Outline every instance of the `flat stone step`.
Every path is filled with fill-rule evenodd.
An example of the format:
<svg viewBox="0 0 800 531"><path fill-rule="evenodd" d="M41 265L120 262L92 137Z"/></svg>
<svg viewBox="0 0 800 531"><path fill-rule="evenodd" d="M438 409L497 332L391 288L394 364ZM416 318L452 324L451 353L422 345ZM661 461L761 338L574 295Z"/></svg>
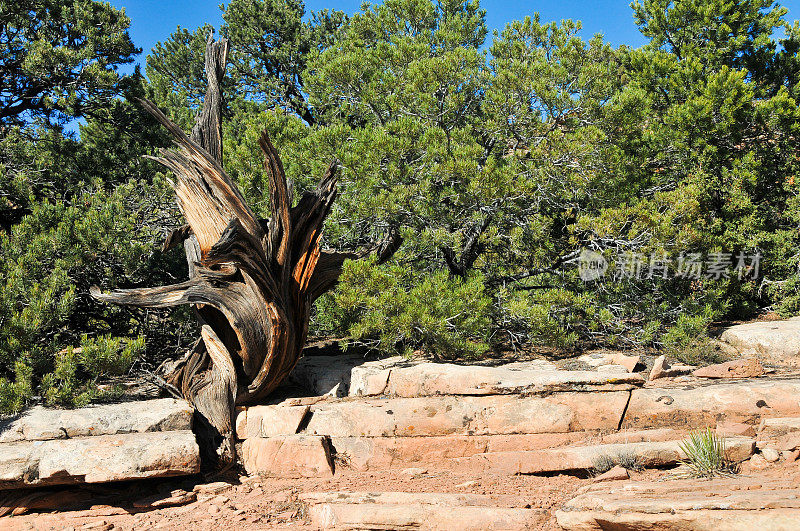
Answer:
<svg viewBox="0 0 800 531"><path fill-rule="evenodd" d="M340 397L348 396L352 368L365 363L363 355L345 354L337 356L305 356L300 359L288 379L293 383L302 387L314 395Z"/></svg>
<svg viewBox="0 0 800 531"><path fill-rule="evenodd" d="M514 506L507 507L509 497L501 497L440 493L409 493L401 492L367 493L334 492L330 493L314 493L301 495L301 499L309 504L309 514L312 524L321 529L441 529L478 530L510 530L535 528L548 518L539 511Z"/></svg>
<svg viewBox="0 0 800 531"><path fill-rule="evenodd" d="M280 477L329 477L333 475L334 470L330 444L325 437L301 435L290 435L265 438L256 437L246 439L242 445L241 459L244 467L249 475L259 474Z"/></svg>
<svg viewBox="0 0 800 531"><path fill-rule="evenodd" d="M492 367L434 363L423 363L407 367L396 367L374 371L367 369L353 369L349 396L371 396L382 395L405 397L452 395L544 394L558 392L577 392L630 390L646 383L643 374L615 373L582 370L574 371L553 369L545 370L520 367L509 368L505 366Z"/></svg>
<svg viewBox="0 0 800 531"><path fill-rule="evenodd" d="M759 435L766 437L777 437L791 433L800 432L800 417L778 417L776 418L763 418L759 428Z"/></svg>
<svg viewBox="0 0 800 531"><path fill-rule="evenodd" d="M476 472L487 471L514 474L537 474L572 471L589 471L601 458L608 458L617 463L624 459L637 463L646 468L653 468L674 465L687 457L680 447L681 440L667 441L641 442L591 445L527 451L489 452L450 460L450 468L460 471L465 470ZM755 451L755 439L746 437L725 438L726 457L733 462L740 462L750 457Z"/></svg>
<svg viewBox="0 0 800 531"><path fill-rule="evenodd" d="M476 397L456 397L452 396L353 400L311 405L311 416L304 433L337 437L400 437L417 436L510 434L519 433L560 433L593 430L617 431L629 397L627 390L603 393L559 393L544 397L525 397L510 395L500 395Z"/></svg>
<svg viewBox="0 0 800 531"><path fill-rule="evenodd" d="M313 492L301 493L297 496L303 501L312 505L322 503L339 503L356 504L369 503L406 505L415 504L447 506L502 507L506 508L521 507L527 503L523 496L503 495L488 495L468 493L452 493L432 492L418 493L399 491L338 491L336 492Z"/></svg>
<svg viewBox="0 0 800 531"><path fill-rule="evenodd" d="M606 529L625 530L718 529L751 531L756 528L763 531L796 529L800 518L800 489L789 485L764 483L763 478L717 478L712 481L698 480L677 480L658 482L626 482L621 485L601 483L584 488L578 496L567 502L563 508L555 513L558 524L564 529L585 531Z"/></svg>
<svg viewBox="0 0 800 531"><path fill-rule="evenodd" d="M497 435L459 435L424 437L333 437L331 442L336 458L351 468L361 471L424 466L429 469L448 468L450 459L488 453L539 450L578 444L587 444L673 440L683 437L684 433L669 429L656 429L631 432L621 432L602 435L598 432L585 432Z"/></svg>
<svg viewBox="0 0 800 531"><path fill-rule="evenodd" d="M193 433L188 430L177 431L133 433L38 441L25 441L0 444L0 489L7 489L34 486L98 483L134 479L188 475L199 473L200 469L199 449Z"/></svg>
<svg viewBox="0 0 800 531"><path fill-rule="evenodd" d="M359 529L382 530L423 529L456 529L464 531L511 530L534 529L544 520L540 512L535 509L458 506L442 506L419 504L398 505L392 504L359 504L326 503L310 506L309 513L312 524L319 529Z"/></svg>
<svg viewBox="0 0 800 531"><path fill-rule="evenodd" d="M644 384L646 378L641 374L628 374L623 367L621 373L579 370L575 371L561 370L553 363L545 360L537 360L510 363L498 366L464 365L404 359L398 356L376 361L366 361L358 355L340 356L316 356L304 358L300 361L291 376L294 382L319 395L343 396L377 396L381 395L403 397L455 395L542 394L571 391L608 391L629 390Z"/></svg>
<svg viewBox="0 0 800 531"><path fill-rule="evenodd" d="M667 427L691 429L705 427L713 427L720 421L752 424L757 427L763 417L800 416L800 379L768 380L727 382L686 389L670 388L650 388L636 389L631 392L631 399L622 424L624 428L637 429Z"/></svg>
<svg viewBox="0 0 800 531"><path fill-rule="evenodd" d="M11 419L0 422L0 443L23 441L61 439L90 436L140 432L191 430L192 425L193 410L187 402L170 398L101 405L70 410L49 409L42 407L34 407Z"/></svg>
<svg viewBox="0 0 800 531"><path fill-rule="evenodd" d="M242 439L257 437L268 437L282 435L291 435L297 433L303 420L309 412L309 406L259 405L239 409L236 414L235 429L237 438Z"/></svg>

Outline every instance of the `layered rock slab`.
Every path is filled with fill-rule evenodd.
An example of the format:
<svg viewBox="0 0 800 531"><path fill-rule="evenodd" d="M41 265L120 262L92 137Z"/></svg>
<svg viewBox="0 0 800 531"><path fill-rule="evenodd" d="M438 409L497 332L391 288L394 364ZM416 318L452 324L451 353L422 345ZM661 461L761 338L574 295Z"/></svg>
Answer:
<svg viewBox="0 0 800 531"><path fill-rule="evenodd" d="M267 437L296 434L309 411L309 406L263 405L265 406L254 406L240 409L236 414L235 429L237 438L244 439L259 437Z"/></svg>
<svg viewBox="0 0 800 531"><path fill-rule="evenodd" d="M633 482L597 484L584 488L580 494L555 513L558 524L564 529L585 531L610 529L623 530L723 529L736 530L760 530L796 529L800 516L800 489L779 485L755 483L755 479L723 478L712 481L696 480L677 480L662 482Z"/></svg>
<svg viewBox="0 0 800 531"><path fill-rule="evenodd" d="M382 394L401 397L449 395L541 394L561 392L619 391L630 390L644 384L644 377L639 374L587 371L547 370L523 368L469 366L450 364L421 364L415 366L390 369L385 387L382 391L376 386L364 385L359 394L366 396Z"/></svg>
<svg viewBox="0 0 800 531"><path fill-rule="evenodd" d="M292 436L275 436L267 438L258 437L246 439L242 445L241 457L243 465L248 474L270 475L282 477L330 477L334 471L330 444L327 438L318 436L296 435Z"/></svg>
<svg viewBox="0 0 800 531"><path fill-rule="evenodd" d="M692 375L697 377L714 379L727 378L754 378L762 376L765 372L763 366L757 359L749 358L743 358L700 368L693 371Z"/></svg>
<svg viewBox="0 0 800 531"><path fill-rule="evenodd" d="M800 448L800 417L782 417L778 418L763 418L758 435L758 445L762 448L772 448L782 451L791 451Z"/></svg>
<svg viewBox="0 0 800 531"><path fill-rule="evenodd" d="M570 391L608 391L629 390L644 384L644 377L640 374L627 374L623 367L622 372L576 371L560 370L551 361L535 360L510 363L498 366L465 365L409 360L398 356L376 361L364 361L362 356L331 357L322 356L303 358L291 376L296 383L317 394L341 397L350 396L379 396L414 397L444 395L540 394Z"/></svg>
<svg viewBox="0 0 800 531"><path fill-rule="evenodd" d="M350 468L361 471L400 468L417 465L424 465L432 469L447 468L449 459L467 457L492 451L525 450L539 449L574 443L583 439L586 435L578 433L559 433L555 434L532 434L469 436L460 435L419 437L334 437L330 441L337 457L347 463Z"/></svg>
<svg viewBox="0 0 800 531"><path fill-rule="evenodd" d="M38 406L25 411L17 417L0 422L0 443L23 441L45 440L139 432L191 430L193 410L187 402L170 398L153 400L101 405L70 410L50 409Z"/></svg>
<svg viewBox="0 0 800 531"><path fill-rule="evenodd" d="M458 397L453 396L379 399L325 403L311 406L311 416L305 433L335 437L378 437L429 436L459 434L464 435L497 435L521 433L560 433L589 430L617 430L629 397L629 392L617 391L601 393L559 393L544 397L533 396L501 395L481 397L466 396Z"/></svg>
<svg viewBox="0 0 800 531"><path fill-rule="evenodd" d="M298 361L289 378L291 382L304 388L315 395L339 397L348 396L350 386L351 374L353 368L364 363L364 357L360 355L345 354L338 356L305 356Z"/></svg>
<svg viewBox="0 0 800 531"><path fill-rule="evenodd" d="M722 332L720 340L734 347L743 355L755 356L764 361L791 366L800 366L800 317L795 317L788 320L746 323L729 327Z"/></svg>
<svg viewBox="0 0 800 531"><path fill-rule="evenodd" d="M589 471L600 458L608 458L613 461L625 458L647 468L661 467L675 464L687 457L681 448L681 440L607 444L554 448L532 451L520 451L490 452L451 460L451 468L458 470L504 472L510 474L537 474L581 470ZM733 462L740 462L750 457L755 451L755 440L747 437L724 438L725 443L726 457Z"/></svg>
<svg viewBox="0 0 800 531"><path fill-rule="evenodd" d="M524 497L509 495L491 495L467 493L417 493L401 491L359 491L355 492L345 491L338 492L316 492L300 493L299 498L303 501L310 504L329 503L369 503L406 505L421 503L428 505L451 506L496 507L512 507L521 506L526 503Z"/></svg>
<svg viewBox="0 0 800 531"><path fill-rule="evenodd" d="M622 424L622 428L639 429L660 427L691 428L713 427L719 422L734 422L758 425L763 417L790 416L800 416L800 380L796 379L769 380L729 382L691 388L647 388L634 390Z"/></svg>
<svg viewBox="0 0 800 531"><path fill-rule="evenodd" d="M58 410L35 407L14 418L4 421L0 427L0 489L103 482L197 474L200 470L199 449L191 429L193 410L185 401L170 399L102 405L71 410Z"/></svg>
<svg viewBox="0 0 800 531"><path fill-rule="evenodd" d="M309 514L312 524L321 529L430 529L493 530L527 529L536 527L542 519L537 511L516 506L518 502L511 497L499 497L463 494L390 492L370 493L332 492L301 495L301 499L309 504Z"/></svg>
<svg viewBox="0 0 800 531"><path fill-rule="evenodd" d="M759 427L759 431L761 436L769 438L774 437L778 437L792 433L800 433L800 416L796 417L787 417L767 418L763 419Z"/></svg>
<svg viewBox="0 0 800 531"><path fill-rule="evenodd" d="M200 470L199 449L193 433L187 429L178 431L136 433L38 441L26 441L0 444L0 488L4 489L51 485L64 485L84 483L100 483L123 480L198 474Z"/></svg>
<svg viewBox="0 0 800 531"><path fill-rule="evenodd" d="M348 467L361 471L389 469L423 465L430 469L449 469L453 467L451 460L483 454L526 452L579 444L589 445L601 443L625 443L676 440L685 434L669 429L660 429L635 432L624 432L601 435L597 432L585 432L469 436L460 435L419 437L333 437L330 442L337 457L347 463Z"/></svg>

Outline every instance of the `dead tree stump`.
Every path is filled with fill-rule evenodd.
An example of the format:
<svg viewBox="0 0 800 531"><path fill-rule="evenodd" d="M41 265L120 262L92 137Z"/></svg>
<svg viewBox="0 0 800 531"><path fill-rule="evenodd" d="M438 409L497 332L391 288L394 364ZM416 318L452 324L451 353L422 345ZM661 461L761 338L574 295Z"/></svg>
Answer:
<svg viewBox="0 0 800 531"><path fill-rule="evenodd" d="M208 433L201 435L212 449L213 469L225 468L235 461L233 416L235 406L259 403L286 378L299 359L306 337L312 302L336 284L345 260L360 258L375 250L380 262L387 260L401 244L396 230L374 248L357 253L325 252L319 248L324 221L337 194L337 164L332 162L314 191L304 193L293 207L292 191L277 152L265 132L260 140L269 179L271 216L267 221L258 219L222 167L222 95L220 89L228 54L228 40L214 42L211 35L207 44L205 66L209 84L203 107L190 138L149 100L140 103L171 132L177 149L163 150L156 159L173 172L177 203L188 224L169 233L164 245L164 251L183 241L190 272L190 280L177 284L153 288L118 290L107 294L94 287L90 293L98 300L124 305L161 308L184 304L194 305L201 327L201 337L167 378L207 422Z"/></svg>

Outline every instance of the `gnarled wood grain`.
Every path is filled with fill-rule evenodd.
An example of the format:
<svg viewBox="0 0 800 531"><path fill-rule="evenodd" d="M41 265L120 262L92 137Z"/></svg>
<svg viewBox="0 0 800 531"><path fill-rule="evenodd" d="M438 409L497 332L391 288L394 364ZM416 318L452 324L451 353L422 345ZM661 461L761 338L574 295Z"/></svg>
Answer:
<svg viewBox="0 0 800 531"><path fill-rule="evenodd" d="M259 220L222 167L222 98L220 88L228 53L227 40L215 42L209 37L205 64L209 85L203 108L189 137L150 101L141 101L143 107L171 132L176 146L153 157L173 172L172 187L187 224L171 232L164 243L165 251L183 242L191 276L187 281L168 286L103 293L95 287L90 292L95 299L123 305L158 308L186 304L193 305L201 325L201 338L166 378L193 404L200 417L201 436L206 442L205 457L210 457L216 470L225 468L235 460L232 417L235 406L258 403L284 380L297 363L306 338L312 301L335 285L345 260L359 258L374 250L383 262L395 252L402 241L395 230L372 250L359 253L339 253L319 250L324 221L337 194L337 164L332 162L316 189L305 193L293 207L293 193L278 153L265 132L259 140L269 179L271 218Z"/></svg>

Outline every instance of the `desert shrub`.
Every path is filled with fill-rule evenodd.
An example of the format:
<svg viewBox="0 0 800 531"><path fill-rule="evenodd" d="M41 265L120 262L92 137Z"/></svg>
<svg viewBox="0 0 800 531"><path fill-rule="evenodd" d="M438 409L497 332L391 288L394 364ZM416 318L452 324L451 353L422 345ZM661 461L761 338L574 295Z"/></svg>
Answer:
<svg viewBox="0 0 800 531"><path fill-rule="evenodd" d="M602 474L612 469L616 464L614 457L604 454L597 457L593 460L592 467L592 472L596 474Z"/></svg>
<svg viewBox="0 0 800 531"><path fill-rule="evenodd" d="M77 359L82 368L95 377L110 375L116 376L125 374L131 367L138 357L144 352L145 344L145 338L141 336L131 339L108 336L102 336L95 338L89 338L85 333L81 341L81 347Z"/></svg>
<svg viewBox="0 0 800 531"><path fill-rule="evenodd" d="M139 337L131 340L107 336L91 338L84 334L79 349L70 347L56 354L54 371L43 376L41 386L44 400L47 405L54 406L78 407L87 405L90 401L117 398L121 393L121 388L113 385L109 388L99 388L97 384L103 378L122 375L128 372L136 359L144 353L145 345L145 337Z"/></svg>
<svg viewBox="0 0 800 531"><path fill-rule="evenodd" d="M708 313L697 315L682 315L678 317L677 322L664 333L661 339L665 353L686 364L693 365L716 363L723 361L722 355L710 340L707 334L708 327L711 323Z"/></svg>
<svg viewBox="0 0 800 531"><path fill-rule="evenodd" d="M733 472L733 464L729 462L726 456L724 439L713 432L710 427L703 431L690 432L689 438L680 443L680 447L686 456L684 462L690 475L694 477L710 477L729 475Z"/></svg>
<svg viewBox="0 0 800 531"><path fill-rule="evenodd" d="M6 377L0 378L0 412L5 413L11 413L20 411L27 403L33 394L33 372L30 364L24 359L16 360L13 366L13 377Z"/></svg>
<svg viewBox="0 0 800 531"><path fill-rule="evenodd" d="M492 301L484 292L482 280L479 275L471 275L467 278L451 277L443 271L428 275L415 275L406 268L397 265L377 266L368 261L352 261L345 264L339 286L328 301L318 309L318 320L337 324L340 332L349 334L354 340L370 347L385 351L408 354L417 349L442 357L464 356L476 358L488 350L488 334L490 327L489 309Z"/></svg>
<svg viewBox="0 0 800 531"><path fill-rule="evenodd" d="M142 282L155 262L166 260L155 254L158 233L146 226L147 207L132 209L129 203L154 191L152 187L141 183L130 183L110 192L99 190L77 196L71 203L41 201L32 204L30 213L6 233L0 233L0 355L0 405L5 413L17 411L37 393L49 404L74 405L85 403L93 392L89 388L106 376L124 373L144 350L144 336L165 337L148 315L97 303L88 296L89 286L102 280L120 283ZM71 348L81 347L77 354ZM68 354L57 354L66 348Z"/></svg>
<svg viewBox="0 0 800 531"><path fill-rule="evenodd" d="M644 467L639 456L632 452L627 453L621 453L617 455L615 460L618 465L628 470L635 471L640 471L644 469Z"/></svg>
<svg viewBox="0 0 800 531"><path fill-rule="evenodd" d="M603 454L594 459L592 465L592 472L595 474L601 474L617 466L624 468L631 471L642 471L644 467L639 456L632 452L621 452L613 456Z"/></svg>

